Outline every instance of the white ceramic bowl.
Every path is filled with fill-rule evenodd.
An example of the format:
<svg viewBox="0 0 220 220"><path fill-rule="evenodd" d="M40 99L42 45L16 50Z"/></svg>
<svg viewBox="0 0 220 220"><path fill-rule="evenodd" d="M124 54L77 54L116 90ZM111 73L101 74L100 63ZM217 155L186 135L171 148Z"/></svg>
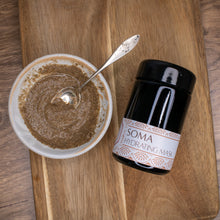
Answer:
<svg viewBox="0 0 220 220"><path fill-rule="evenodd" d="M82 154L88 151L94 147L102 138L106 132L109 126L111 120L112 114L112 99L110 90L108 85L104 77L100 74L93 79L94 84L97 86L99 94L100 100L100 111L98 123L96 127L95 134L90 141L78 147L69 149L54 149L39 142L30 132L26 126L22 117L20 113L19 106L19 101L18 100L22 90L23 91L29 89L35 82L41 78L40 74L38 74L38 69L42 66L51 63L70 65L77 63L78 65L88 76L92 74L96 69L92 64L85 60L79 57L73 55L63 54L54 54L50 55L47 55L37 59L25 67L22 71L17 77L12 87L9 98L9 115L12 126L15 132L21 141L31 150L45 157L58 159L71 158ZM28 76L29 80L24 81ZM101 87L105 90L99 88Z"/></svg>

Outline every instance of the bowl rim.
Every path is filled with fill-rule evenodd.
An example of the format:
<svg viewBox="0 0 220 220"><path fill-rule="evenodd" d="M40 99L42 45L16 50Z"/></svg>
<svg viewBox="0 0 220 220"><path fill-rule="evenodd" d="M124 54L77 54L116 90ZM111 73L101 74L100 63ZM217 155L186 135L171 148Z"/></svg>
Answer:
<svg viewBox="0 0 220 220"><path fill-rule="evenodd" d="M26 66L23 69L17 76L12 86L10 91L8 105L9 118L13 129L17 136L24 145L30 150L40 155L48 158L57 159L66 159L75 157L83 154L87 152L93 148L98 144L105 134L106 133L111 121L113 109L113 105L111 92L108 84L103 75L100 72L98 77L103 84L106 92L108 103L106 118L105 123L98 136L94 139L92 143L87 146L86 146L79 151L75 152L73 151L72 153L68 152L65 154L60 155L54 154L49 153L32 146L23 140L18 133L17 129L16 129L13 121L12 110L12 104L11 106L13 94L16 88L18 83L28 70L29 69L34 66L41 61L47 59L56 58L63 58L61 57L77 60L85 65L91 69L91 70L96 71L97 69L95 66L85 59L75 55L62 53L53 53L55 54L50 54L42 56L36 59L31 62ZM66 150L72 150L70 149L57 149L61 151ZM31 136L32 136L36 139L31 133L30 132ZM45 144L42 145L46 146Z"/></svg>

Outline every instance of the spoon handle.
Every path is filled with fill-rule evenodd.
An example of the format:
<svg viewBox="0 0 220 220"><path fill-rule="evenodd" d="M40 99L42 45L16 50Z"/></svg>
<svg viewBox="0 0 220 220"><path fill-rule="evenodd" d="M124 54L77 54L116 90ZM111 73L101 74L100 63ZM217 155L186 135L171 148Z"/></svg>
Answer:
<svg viewBox="0 0 220 220"><path fill-rule="evenodd" d="M79 87L80 90L91 80L104 69L108 66L122 57L131 51L137 44L139 40L140 36L138 35L134 35L123 42L115 51L109 58L102 67L90 76L90 78Z"/></svg>

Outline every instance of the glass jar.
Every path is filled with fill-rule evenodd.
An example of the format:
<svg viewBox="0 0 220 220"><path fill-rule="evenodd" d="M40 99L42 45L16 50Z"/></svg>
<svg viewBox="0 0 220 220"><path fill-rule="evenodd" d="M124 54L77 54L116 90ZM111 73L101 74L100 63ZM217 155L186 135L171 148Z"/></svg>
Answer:
<svg viewBox="0 0 220 220"><path fill-rule="evenodd" d="M165 174L171 170L176 153L184 120L190 100L192 92L196 79L193 73L183 67L167 62L156 60L145 60L140 65L131 97L125 114L120 127L119 133L114 146L113 153L114 158L126 165L148 172L159 174Z"/></svg>

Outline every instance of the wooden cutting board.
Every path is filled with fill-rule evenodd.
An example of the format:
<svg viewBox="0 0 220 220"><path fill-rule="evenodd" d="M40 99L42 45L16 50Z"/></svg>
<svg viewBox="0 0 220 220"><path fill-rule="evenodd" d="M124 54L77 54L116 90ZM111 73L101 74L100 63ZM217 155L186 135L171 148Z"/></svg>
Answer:
<svg viewBox="0 0 220 220"><path fill-rule="evenodd" d="M21 37L23 53L23 65L25 66L36 58L50 53L69 53L85 58L99 68L122 41L135 34L140 34L141 38L137 47L128 55L107 69L102 72L110 86L113 98L114 107L112 121L107 133L99 144L86 154L76 158L64 160L54 160L42 157L32 152L30 153L35 201L37 219L140 219L209 219L215 217L219 208L215 150L212 123L209 93L209 88L203 42L203 35L200 22L199 0L140 0L136 1L112 0L41 0L35 1L19 0ZM158 176L123 166L112 158L111 153L118 130L121 121L134 83L138 65L143 59L160 59L181 65L195 73L197 81L183 130L181 140L172 171L168 175Z"/></svg>

